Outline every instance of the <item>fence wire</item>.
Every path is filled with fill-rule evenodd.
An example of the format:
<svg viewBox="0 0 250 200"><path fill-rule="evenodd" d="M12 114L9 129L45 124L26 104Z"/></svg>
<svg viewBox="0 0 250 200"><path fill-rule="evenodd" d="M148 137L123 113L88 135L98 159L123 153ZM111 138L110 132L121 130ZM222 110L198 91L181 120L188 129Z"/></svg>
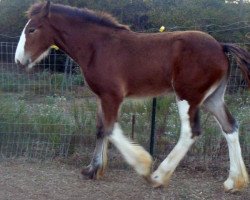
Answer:
<svg viewBox="0 0 250 200"><path fill-rule="evenodd" d="M72 59L60 52L53 50L48 58L29 72L17 66L14 62L14 55L17 44L14 42L0 42L0 157L3 158L25 156L23 157L45 160L57 158L65 158L71 160L76 164L86 163L90 158L94 149L95 143L95 133L96 99L89 89L85 86L84 81L78 66L74 63ZM249 115L250 103L249 94L246 90L247 86L238 68L234 67L237 63L231 58L231 70L226 99L233 113L236 113L236 118L241 124L241 139L243 154L248 165L250 162L250 113ZM178 141L180 124L176 105L173 96L158 99L156 122L156 158L163 159L171 150ZM191 150L188 155L182 163L191 162L195 160L197 164L200 162L202 166L208 166L213 160L228 160L228 153L225 141L221 136L219 128L208 113L204 113L202 118L204 134L194 147ZM144 101L126 101L122 107L120 120L123 128L128 135L149 150L151 103L149 99ZM111 146L110 159L113 166L122 163L120 156Z"/></svg>

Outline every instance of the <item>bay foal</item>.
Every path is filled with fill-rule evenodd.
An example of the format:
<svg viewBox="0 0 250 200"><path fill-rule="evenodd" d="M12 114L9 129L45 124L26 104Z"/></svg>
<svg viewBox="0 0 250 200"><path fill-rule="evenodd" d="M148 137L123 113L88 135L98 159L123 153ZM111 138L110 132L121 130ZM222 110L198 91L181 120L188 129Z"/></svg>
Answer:
<svg viewBox="0 0 250 200"><path fill-rule="evenodd" d="M34 4L28 11L29 20L22 33L16 52L15 59L17 63L31 68L44 57L48 55L51 45L56 45L75 60L80 66L87 83L98 98L97 140L93 158L89 166L83 170L83 174L91 178L98 178L103 175L107 160L107 146L108 140L117 147L127 162L141 175L148 179L156 187L166 185L178 164L198 137L200 135L199 110L202 105L216 118L228 143L230 160L230 170L228 179L224 182L224 186L227 191L237 191L248 185L248 175L242 158L239 140L238 125L228 110L224 102L224 97L229 71L229 62L225 53L229 52L234 55L247 82L250 83L250 54L236 45L220 43L206 33L194 31L176 32L149 34L133 32L126 26L119 23L110 15L89 10L74 8L57 4L51 4L49 2ZM163 95L171 92L175 93L181 121L181 132L179 141L172 151L160 165L156 171L151 174L152 159L148 152L138 145L131 142L123 133L118 123L118 112L123 99L127 97L143 97Z"/></svg>

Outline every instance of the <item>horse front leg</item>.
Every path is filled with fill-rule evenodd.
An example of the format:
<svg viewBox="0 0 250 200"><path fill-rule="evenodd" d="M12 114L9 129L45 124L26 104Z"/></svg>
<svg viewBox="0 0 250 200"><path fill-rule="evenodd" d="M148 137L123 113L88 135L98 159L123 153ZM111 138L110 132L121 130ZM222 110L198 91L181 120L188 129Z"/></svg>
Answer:
<svg viewBox="0 0 250 200"><path fill-rule="evenodd" d="M185 100L180 101L180 99L177 103L179 111L179 113L181 121L181 132L179 140L174 148L166 158L160 165L156 171L151 175L151 180L154 187L166 186L168 183L174 171L180 162L186 154L192 145L195 141L196 136L200 135L199 112L199 108L196 106L190 106L189 102Z"/></svg>
<svg viewBox="0 0 250 200"><path fill-rule="evenodd" d="M115 123L113 130L109 137L109 139L121 153L127 163L132 166L137 173L143 177L148 181L150 181L150 177L152 162L152 158L150 154L141 146L132 142L124 135L122 130L119 124Z"/></svg>
<svg viewBox="0 0 250 200"><path fill-rule="evenodd" d="M102 118L102 137L97 139L97 144L91 164L83 170L83 174L91 178L97 178L104 174L103 173L105 167L102 167L104 163L106 163L105 159L108 157L103 155L107 155L106 151L107 147L107 137L120 152L125 159L127 163L131 165L135 169L137 173L148 179L151 171L152 159L149 153L142 147L130 141L123 133L117 121L119 108L123 98L117 95L106 95L101 98Z"/></svg>
<svg viewBox="0 0 250 200"><path fill-rule="evenodd" d="M96 144L93 156L91 161L89 165L82 170L82 174L85 176L90 178L91 179L98 179L104 175L104 172L107 166L107 157L108 139L106 135L103 120L103 114L101 105L100 102L98 106L97 123L96 142Z"/></svg>
<svg viewBox="0 0 250 200"><path fill-rule="evenodd" d="M102 137L104 138L97 138L95 150L91 162L87 167L82 170L82 174L85 176L90 178L91 179L98 179L103 176L107 165L107 149L108 141L106 137Z"/></svg>
<svg viewBox="0 0 250 200"><path fill-rule="evenodd" d="M139 174L145 178L148 179L151 171L152 159L150 154L142 147L130 141L123 133L117 121L117 119L119 108L123 98L122 98L118 96L111 95L113 96L106 96L106 97L102 99L102 106L104 117L104 126L109 140L120 152L125 159L125 161L133 167L136 171Z"/></svg>

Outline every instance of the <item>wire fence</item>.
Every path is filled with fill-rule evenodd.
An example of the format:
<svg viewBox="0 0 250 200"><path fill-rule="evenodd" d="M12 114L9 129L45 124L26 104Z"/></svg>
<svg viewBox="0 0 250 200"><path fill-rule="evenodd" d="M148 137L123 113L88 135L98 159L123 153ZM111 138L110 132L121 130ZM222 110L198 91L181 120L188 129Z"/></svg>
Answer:
<svg viewBox="0 0 250 200"><path fill-rule="evenodd" d="M32 71L28 72L14 64L14 55L17 43L13 42L0 42L0 158L17 157L23 156L30 159L34 158L41 160L45 160L57 158L65 158L75 164L85 164L89 161L95 146L95 131L96 101L95 97L84 83L83 77L80 73L79 67L74 63L72 59L60 52L53 50L48 58L40 64ZM202 116L202 127L204 131L203 135L190 151L182 163L184 165L195 160L196 164L207 167L216 160L228 160L228 154L226 142L221 135L218 127L214 121L208 113L204 112ZM232 111L241 125L241 141L244 158L249 166L250 160L250 115L249 111L250 107L250 103L249 94L246 90L246 82L244 81L238 68L231 67L231 72L226 99ZM156 139L155 154L157 159L162 159L169 153L176 143L179 137L180 125L177 108L173 96L161 97L158 99L156 120ZM134 100L127 100L123 105L120 118L121 124L128 136L137 141L147 149L149 149L150 136L151 100L136 101ZM123 164L117 151L111 146L110 159L112 166ZM232 66L236 64L234 60L230 58ZM244 45L249 47L249 44L241 44Z"/></svg>

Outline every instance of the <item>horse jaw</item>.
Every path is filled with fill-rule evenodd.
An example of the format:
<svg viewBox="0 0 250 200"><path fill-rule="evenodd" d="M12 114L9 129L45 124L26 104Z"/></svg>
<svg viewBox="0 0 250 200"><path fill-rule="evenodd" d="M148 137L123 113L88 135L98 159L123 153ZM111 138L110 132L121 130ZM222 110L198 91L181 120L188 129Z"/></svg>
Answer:
<svg viewBox="0 0 250 200"><path fill-rule="evenodd" d="M31 59L29 59L28 69L30 69L35 65L41 61L43 59L48 56L50 52L50 48L49 48L39 56L35 61L31 61Z"/></svg>

